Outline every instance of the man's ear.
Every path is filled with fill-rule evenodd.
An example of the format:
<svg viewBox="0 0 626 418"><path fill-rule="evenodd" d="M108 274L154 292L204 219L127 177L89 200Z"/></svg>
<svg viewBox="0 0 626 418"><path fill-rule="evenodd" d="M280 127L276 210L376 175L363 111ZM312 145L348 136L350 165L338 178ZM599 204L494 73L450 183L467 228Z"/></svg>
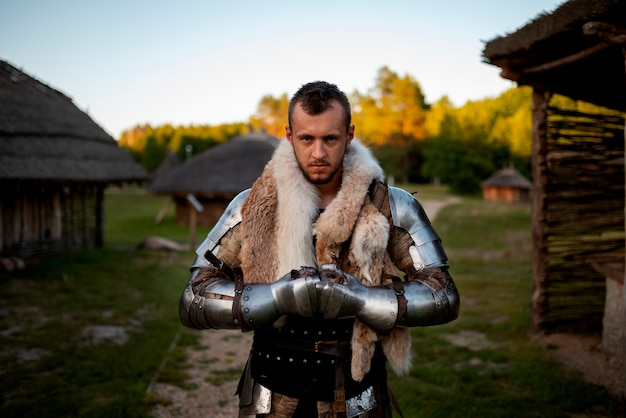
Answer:
<svg viewBox="0 0 626 418"><path fill-rule="evenodd" d="M354 139L355 131L355 125L351 125L349 128L347 136L347 144L348 144Z"/></svg>
<svg viewBox="0 0 626 418"><path fill-rule="evenodd" d="M288 142L293 145L293 139L291 133L291 131L289 125L286 125L285 128L285 135Z"/></svg>

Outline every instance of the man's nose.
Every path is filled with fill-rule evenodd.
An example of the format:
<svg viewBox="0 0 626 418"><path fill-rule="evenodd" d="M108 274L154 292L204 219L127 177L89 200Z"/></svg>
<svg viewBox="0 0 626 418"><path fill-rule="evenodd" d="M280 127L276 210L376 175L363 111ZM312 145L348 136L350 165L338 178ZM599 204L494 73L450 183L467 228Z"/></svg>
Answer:
<svg viewBox="0 0 626 418"><path fill-rule="evenodd" d="M320 139L314 141L312 157L317 160L321 160L325 158L325 154L324 141Z"/></svg>

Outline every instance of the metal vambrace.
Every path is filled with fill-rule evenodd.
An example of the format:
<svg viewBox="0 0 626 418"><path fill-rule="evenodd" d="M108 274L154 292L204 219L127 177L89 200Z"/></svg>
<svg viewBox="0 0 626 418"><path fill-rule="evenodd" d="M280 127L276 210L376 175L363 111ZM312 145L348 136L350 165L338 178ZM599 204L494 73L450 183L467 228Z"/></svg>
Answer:
<svg viewBox="0 0 626 418"><path fill-rule="evenodd" d="M438 290L435 290L427 285L417 280L405 282L403 282L403 294L407 301L407 307L406 312L402 318L398 321L397 325L410 327L419 326L439 325L450 322L458 317L460 305L460 297L452 279L447 272L443 272L447 277L444 287Z"/></svg>
<svg viewBox="0 0 626 418"><path fill-rule="evenodd" d="M200 270L194 270L188 284L182 293L179 304L179 316L182 324L188 327L196 329L206 329L210 328L221 329L236 329L240 328L239 319L233 316L232 312L235 295L235 283L226 279L217 279L205 287L201 295L194 293L192 284Z"/></svg>
<svg viewBox="0 0 626 418"><path fill-rule="evenodd" d="M221 329L241 329L246 330L256 327L270 325L284 314L295 314L305 316L312 316L317 310L317 294L315 288L315 284L319 279L313 269L303 268L286 275L274 283L270 284L243 284L241 291L236 282L226 279L217 279L206 285L200 292L194 290L192 285L200 270L194 270L192 276L181 297L179 305L179 316L183 325L198 329L216 328Z"/></svg>

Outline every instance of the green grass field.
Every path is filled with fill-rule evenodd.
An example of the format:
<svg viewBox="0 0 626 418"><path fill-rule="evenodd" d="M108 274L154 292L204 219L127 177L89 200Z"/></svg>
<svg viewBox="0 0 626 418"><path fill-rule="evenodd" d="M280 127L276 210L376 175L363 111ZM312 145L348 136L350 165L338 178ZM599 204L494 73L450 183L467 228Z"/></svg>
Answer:
<svg viewBox="0 0 626 418"><path fill-rule="evenodd" d="M189 228L174 224L172 210L157 226L154 219L167 201L136 189L113 189L107 192L105 249L56 257L16 272L0 274L0 417L146 417L157 399L145 392L159 369L159 379L185 387L185 349L197 344L196 332L184 330L173 352L169 347L181 329L177 315L178 300L195 254L189 249L179 253L141 250L136 246L145 237L155 235L169 238L189 247ZM623 416L620 399L610 396L604 388L585 383L577 375L550 361L547 349L533 344L529 337L531 277L531 245L529 208L525 206L493 204L465 197L462 203L443 208L434 223L449 256L451 270L461 294L461 313L458 320L443 326L412 330L416 355L411 375L402 379L390 375L391 386L407 417L552 417ZM96 327L109 327L122 332L125 341L94 342L91 331ZM444 199L449 196L443 187L421 186L408 187L421 199ZM199 242L208 230L199 229Z"/></svg>

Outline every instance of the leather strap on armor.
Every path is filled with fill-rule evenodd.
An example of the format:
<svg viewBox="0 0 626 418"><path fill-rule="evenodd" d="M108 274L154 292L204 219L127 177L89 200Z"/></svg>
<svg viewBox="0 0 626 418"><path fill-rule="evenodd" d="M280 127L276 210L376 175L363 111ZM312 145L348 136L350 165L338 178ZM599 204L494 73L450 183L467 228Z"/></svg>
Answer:
<svg viewBox="0 0 626 418"><path fill-rule="evenodd" d="M404 283L399 277L395 276L390 276L393 284L393 288L396 294L398 302L398 311L396 319L396 324L403 318L407 310L408 302L405 296L404 289Z"/></svg>
<svg viewBox="0 0 626 418"><path fill-rule="evenodd" d="M243 331L248 331L249 329L244 319L241 307L241 299L244 286L244 280L242 271L239 267L233 271L235 278L235 296L233 300L232 313L235 323L238 323L241 327Z"/></svg>

